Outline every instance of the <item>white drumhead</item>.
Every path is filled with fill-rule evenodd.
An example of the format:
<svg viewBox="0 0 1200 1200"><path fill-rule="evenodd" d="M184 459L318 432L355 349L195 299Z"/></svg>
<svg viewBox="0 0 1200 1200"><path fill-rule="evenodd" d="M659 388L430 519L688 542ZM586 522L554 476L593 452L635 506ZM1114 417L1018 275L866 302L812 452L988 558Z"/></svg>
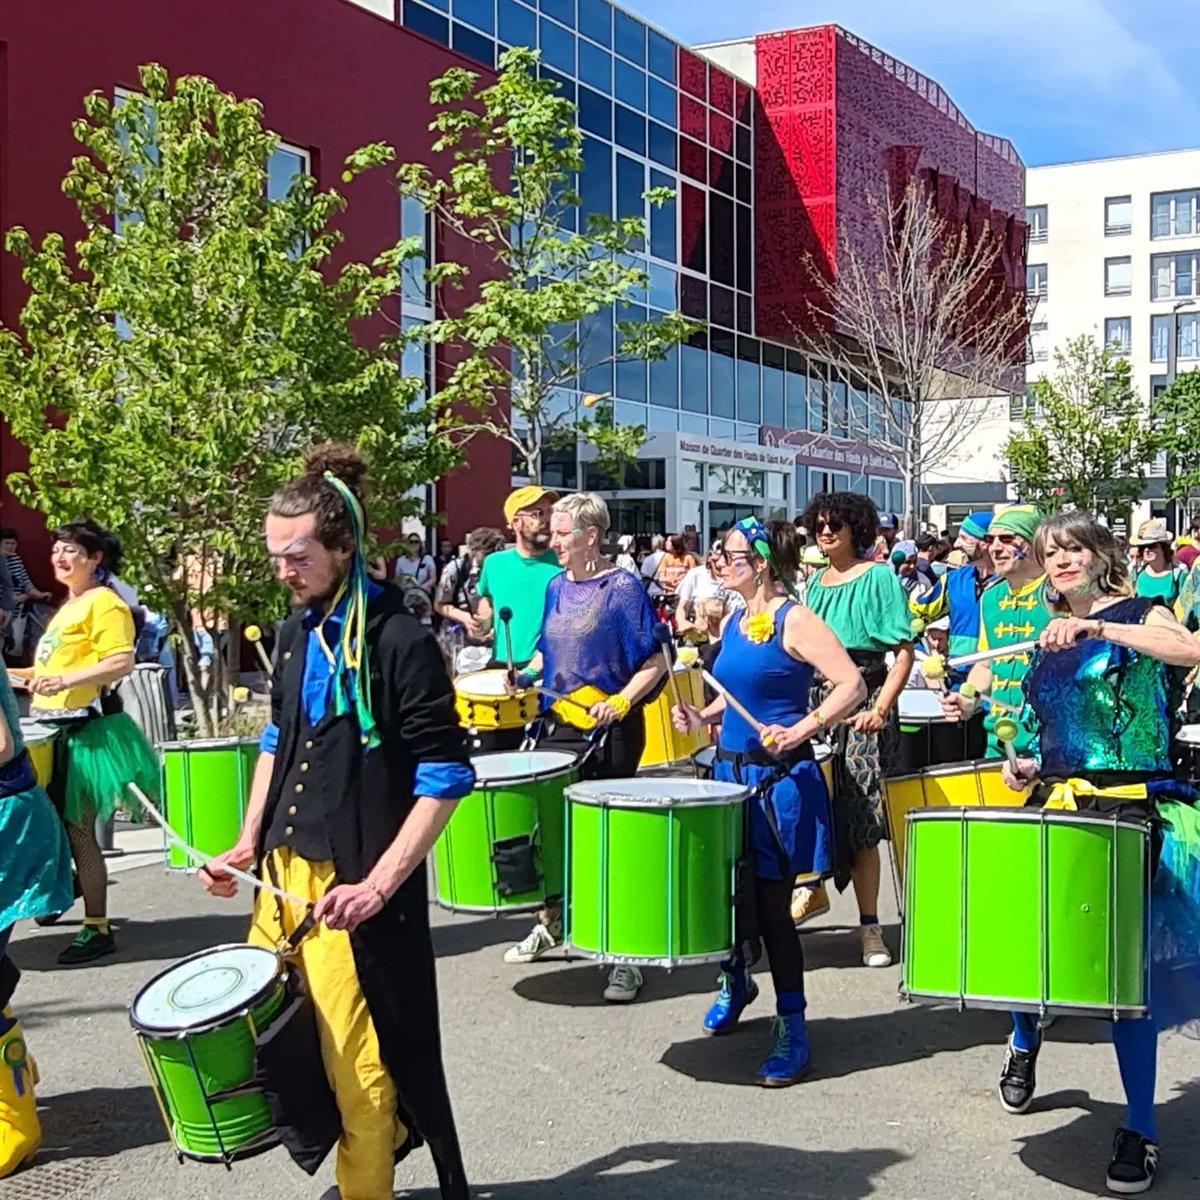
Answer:
<svg viewBox="0 0 1200 1200"><path fill-rule="evenodd" d="M717 747L714 745L709 745L698 750L692 756L693 761L698 765L704 768L710 768L714 766L717 755Z"/></svg>
<svg viewBox="0 0 1200 1200"><path fill-rule="evenodd" d="M898 703L898 715L901 723L927 723L942 722L946 719L939 700L939 692L932 689L918 688L906 688L901 692Z"/></svg>
<svg viewBox="0 0 1200 1200"><path fill-rule="evenodd" d="M20 723L20 732L27 747L52 741L57 737L59 732L57 728L34 720L22 719Z"/></svg>
<svg viewBox="0 0 1200 1200"><path fill-rule="evenodd" d="M1176 736L1176 740L1184 744L1191 745L1200 745L1200 724L1182 726L1178 731Z"/></svg>
<svg viewBox="0 0 1200 1200"><path fill-rule="evenodd" d="M460 676L453 681L456 692L491 697L502 697L506 695L504 680L506 672L501 669L478 671Z"/></svg>
<svg viewBox="0 0 1200 1200"><path fill-rule="evenodd" d="M280 970L280 961L272 950L246 944L220 947L177 963L153 979L136 998L130 1015L140 1028L157 1031L184 1031L213 1023L244 1008L267 988Z"/></svg>
<svg viewBox="0 0 1200 1200"><path fill-rule="evenodd" d="M473 757L471 762L476 774L477 786L486 786L507 781L566 772L575 765L576 755L561 751L535 750L526 752L505 752L491 753Z"/></svg>
<svg viewBox="0 0 1200 1200"><path fill-rule="evenodd" d="M744 800L749 793L749 789L734 783L710 780L640 777L583 782L567 787L565 794L569 800L585 804L651 808L709 804L731 804Z"/></svg>

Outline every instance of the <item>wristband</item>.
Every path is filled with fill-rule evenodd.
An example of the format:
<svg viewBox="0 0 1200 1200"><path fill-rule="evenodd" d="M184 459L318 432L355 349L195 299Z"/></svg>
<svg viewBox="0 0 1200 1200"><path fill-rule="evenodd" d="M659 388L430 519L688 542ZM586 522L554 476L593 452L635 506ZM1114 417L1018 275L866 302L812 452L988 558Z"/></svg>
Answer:
<svg viewBox="0 0 1200 1200"><path fill-rule="evenodd" d="M367 876L363 881L376 895L380 900L381 904L386 905L388 898L380 888Z"/></svg>
<svg viewBox="0 0 1200 1200"><path fill-rule="evenodd" d="M888 711L877 704L871 705L871 710L882 720L886 720L888 715Z"/></svg>
<svg viewBox="0 0 1200 1200"><path fill-rule="evenodd" d="M826 725L826 718L820 707L819 707L812 712L812 715L816 723L818 728L824 728Z"/></svg>
<svg viewBox="0 0 1200 1200"><path fill-rule="evenodd" d="M624 720L629 714L631 707L630 701L623 695L618 693L607 697L607 703L617 712L619 719Z"/></svg>

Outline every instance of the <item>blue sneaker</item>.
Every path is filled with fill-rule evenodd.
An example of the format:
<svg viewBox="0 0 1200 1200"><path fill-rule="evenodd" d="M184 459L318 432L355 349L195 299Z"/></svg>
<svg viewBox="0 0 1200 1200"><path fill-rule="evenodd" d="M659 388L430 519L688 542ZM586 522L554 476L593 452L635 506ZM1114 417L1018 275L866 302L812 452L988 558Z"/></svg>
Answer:
<svg viewBox="0 0 1200 1200"><path fill-rule="evenodd" d="M720 989L717 997L703 1019L703 1031L707 1034L716 1036L732 1031L737 1024L744 1009L758 997L759 990L751 975L743 967L736 967L732 970L723 970L719 976Z"/></svg>
<svg viewBox="0 0 1200 1200"><path fill-rule="evenodd" d="M808 1070L810 1059L804 1015L798 1014L778 1016L773 1020L777 1040L771 1055L758 1071L757 1082L764 1087L778 1088L790 1086L799 1081Z"/></svg>

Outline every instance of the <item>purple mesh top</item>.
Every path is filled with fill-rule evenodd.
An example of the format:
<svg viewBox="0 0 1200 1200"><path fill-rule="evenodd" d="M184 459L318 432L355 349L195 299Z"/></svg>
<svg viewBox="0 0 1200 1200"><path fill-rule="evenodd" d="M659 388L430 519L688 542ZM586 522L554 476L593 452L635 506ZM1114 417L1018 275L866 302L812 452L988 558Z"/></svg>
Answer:
<svg viewBox="0 0 1200 1200"><path fill-rule="evenodd" d="M565 695L588 683L608 695L619 692L659 646L654 636L656 616L641 581L625 570L615 569L595 577L572 582L564 572L552 578L548 585L542 630L537 644L543 656L543 679L546 686Z"/></svg>

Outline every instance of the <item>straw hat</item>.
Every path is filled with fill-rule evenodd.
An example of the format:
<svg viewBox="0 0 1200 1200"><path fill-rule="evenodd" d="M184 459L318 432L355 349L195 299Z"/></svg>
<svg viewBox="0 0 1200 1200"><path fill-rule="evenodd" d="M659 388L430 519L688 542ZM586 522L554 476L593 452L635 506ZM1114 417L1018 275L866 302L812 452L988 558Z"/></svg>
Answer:
<svg viewBox="0 0 1200 1200"><path fill-rule="evenodd" d="M1130 546L1148 546L1158 544L1173 544L1175 535L1168 530L1165 520L1160 518L1143 521L1138 528L1135 537L1130 540Z"/></svg>

